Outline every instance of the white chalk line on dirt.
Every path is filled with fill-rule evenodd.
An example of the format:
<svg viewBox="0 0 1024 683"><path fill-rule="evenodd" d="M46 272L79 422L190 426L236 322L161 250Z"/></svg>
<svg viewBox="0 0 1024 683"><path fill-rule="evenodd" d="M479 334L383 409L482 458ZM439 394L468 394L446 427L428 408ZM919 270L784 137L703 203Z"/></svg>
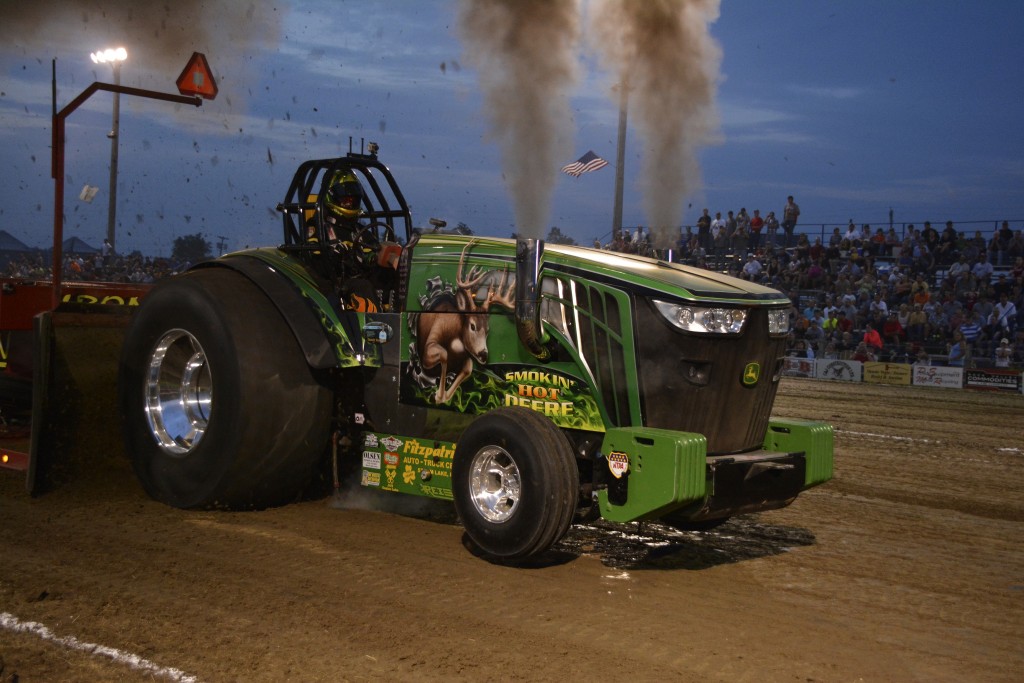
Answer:
<svg viewBox="0 0 1024 683"><path fill-rule="evenodd" d="M938 440L917 438L893 435L835 429L835 433L840 434L889 440L935 444L941 444L942 442Z"/></svg>
<svg viewBox="0 0 1024 683"><path fill-rule="evenodd" d="M835 433L839 434L886 440L900 441L914 443L923 443L930 444L941 445L945 442L936 439L918 438L893 435L835 429ZM994 449L1001 453L1024 453L1024 449L1013 447L998 447Z"/></svg>
<svg viewBox="0 0 1024 683"><path fill-rule="evenodd" d="M73 636L58 636L46 626L37 622L23 622L16 617L6 612L0 612L0 628L19 633L25 633L37 636L41 639L74 650L93 655L102 655L133 669L181 683L197 683L199 679L176 668L163 667L136 655L117 649L93 643L84 642Z"/></svg>

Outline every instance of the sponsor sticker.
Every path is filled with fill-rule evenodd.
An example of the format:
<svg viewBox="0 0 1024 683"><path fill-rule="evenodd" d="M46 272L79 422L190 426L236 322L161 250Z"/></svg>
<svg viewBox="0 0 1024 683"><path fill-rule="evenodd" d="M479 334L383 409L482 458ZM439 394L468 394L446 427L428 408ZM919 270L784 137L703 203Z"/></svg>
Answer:
<svg viewBox="0 0 1024 683"><path fill-rule="evenodd" d="M364 448L379 448L379 441L377 435L373 433L367 433L364 438Z"/></svg>
<svg viewBox="0 0 1024 683"><path fill-rule="evenodd" d="M364 451L362 455L362 466L366 469L373 469L377 470L381 469L381 454L373 451Z"/></svg>
<svg viewBox="0 0 1024 683"><path fill-rule="evenodd" d="M399 448L403 445L403 441L392 436L388 436L380 439L380 443L384 446L386 450L394 452L399 450Z"/></svg>
<svg viewBox="0 0 1024 683"><path fill-rule="evenodd" d="M609 469L612 475L617 479L621 477L629 471L629 457L626 453L620 452L610 452L607 457Z"/></svg>
<svg viewBox="0 0 1024 683"><path fill-rule="evenodd" d="M362 478L361 482L362 486L367 486L380 487L380 472L372 472L364 470L362 472Z"/></svg>
<svg viewBox="0 0 1024 683"><path fill-rule="evenodd" d="M384 463L386 467L392 468L396 468L399 462L399 457L397 453L386 452L383 457Z"/></svg>

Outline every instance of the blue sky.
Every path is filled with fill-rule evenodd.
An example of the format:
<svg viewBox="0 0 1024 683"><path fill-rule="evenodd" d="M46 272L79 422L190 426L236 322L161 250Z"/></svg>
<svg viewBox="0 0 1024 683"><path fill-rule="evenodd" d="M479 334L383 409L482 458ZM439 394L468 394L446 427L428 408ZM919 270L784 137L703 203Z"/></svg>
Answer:
<svg viewBox="0 0 1024 683"><path fill-rule="evenodd" d="M225 16L217 3L198 1L211 32L178 32L158 57L133 43L124 26L102 24L93 2L37 3L54 10L34 24L8 2L0 3L0 227L31 246L46 246L51 238L53 185L50 175L50 60L56 57L59 108L94 80L110 80L110 68L92 64L87 54L117 39L130 53L121 78L128 85L168 91L194 49L205 53L221 88L217 99L198 108L122 98L117 240L119 250L168 255L175 237L201 233L215 246L222 236L228 250L279 243L282 229L272 207L281 199L298 162L347 152L349 136L376 141L412 205L414 222L425 226L430 216L467 224L480 234L507 236L516 226L502 167L501 151L489 131L476 72L467 61L456 25L457 3L449 0L391 1L297 0L234 6ZM1024 133L1020 122L1024 89L1024 5L1014 1L842 2L724 0L710 31L722 50L716 106L719 117L716 141L699 152L701 186L686 196L678 223L693 224L701 209L780 211L788 194L796 195L804 224L887 223L891 207L896 223L952 220L987 230L1004 218L1024 228ZM106 232L111 97L100 92L68 120L66 232L98 246ZM591 149L614 164L617 105L607 94L612 78L589 51L580 53L580 77L571 94L571 152L559 166ZM611 231L614 171L613 166L575 179L557 173L548 222L586 245ZM639 178L643 147L632 124L627 144L624 225L648 224ZM85 184L101 188L91 204L77 199Z"/></svg>

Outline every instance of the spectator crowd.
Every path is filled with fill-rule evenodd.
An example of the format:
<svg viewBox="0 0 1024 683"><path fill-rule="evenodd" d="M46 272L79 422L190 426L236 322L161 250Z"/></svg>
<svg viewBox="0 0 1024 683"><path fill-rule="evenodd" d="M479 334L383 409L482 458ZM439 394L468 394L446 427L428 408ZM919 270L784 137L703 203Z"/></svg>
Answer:
<svg viewBox="0 0 1024 683"><path fill-rule="evenodd" d="M1024 305L1024 234L1004 222L988 239L978 230L970 237L948 221L941 232L926 221L920 229L910 224L902 233L850 222L845 231L836 226L826 238L795 232L799 209L789 197L781 224L772 211L763 218L757 209L750 216L745 208L712 218L706 208L695 226L683 227L671 259L723 272L783 291L792 301L788 354L797 357L938 364L969 367L1018 367L1024 364L1024 325L1018 325L1018 312ZM625 231L604 248L622 252L655 255L643 227Z"/></svg>
<svg viewBox="0 0 1024 683"><path fill-rule="evenodd" d="M187 269L191 264L173 259L148 257L138 253L122 256L114 253L104 254L98 252L94 254L64 254L63 259L62 278L67 281L94 281L117 282L152 283L162 278ZM3 271L2 277L39 280L49 279L52 265L48 255L43 252L29 252L20 254L9 260Z"/></svg>

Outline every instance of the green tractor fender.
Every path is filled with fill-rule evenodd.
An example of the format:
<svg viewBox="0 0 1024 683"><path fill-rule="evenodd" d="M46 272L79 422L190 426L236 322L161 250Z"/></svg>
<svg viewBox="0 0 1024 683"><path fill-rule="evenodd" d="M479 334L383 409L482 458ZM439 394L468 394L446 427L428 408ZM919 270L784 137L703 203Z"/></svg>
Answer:
<svg viewBox="0 0 1024 683"><path fill-rule="evenodd" d="M379 365L379 358L374 358L376 349L371 345L363 345L360 329L363 315L351 312L339 313L336 296L322 291L297 262L281 258L270 258L261 249L259 253L241 253L199 264L193 268L226 268L243 275L263 291L283 317L299 345L310 367L320 369L358 365Z"/></svg>

